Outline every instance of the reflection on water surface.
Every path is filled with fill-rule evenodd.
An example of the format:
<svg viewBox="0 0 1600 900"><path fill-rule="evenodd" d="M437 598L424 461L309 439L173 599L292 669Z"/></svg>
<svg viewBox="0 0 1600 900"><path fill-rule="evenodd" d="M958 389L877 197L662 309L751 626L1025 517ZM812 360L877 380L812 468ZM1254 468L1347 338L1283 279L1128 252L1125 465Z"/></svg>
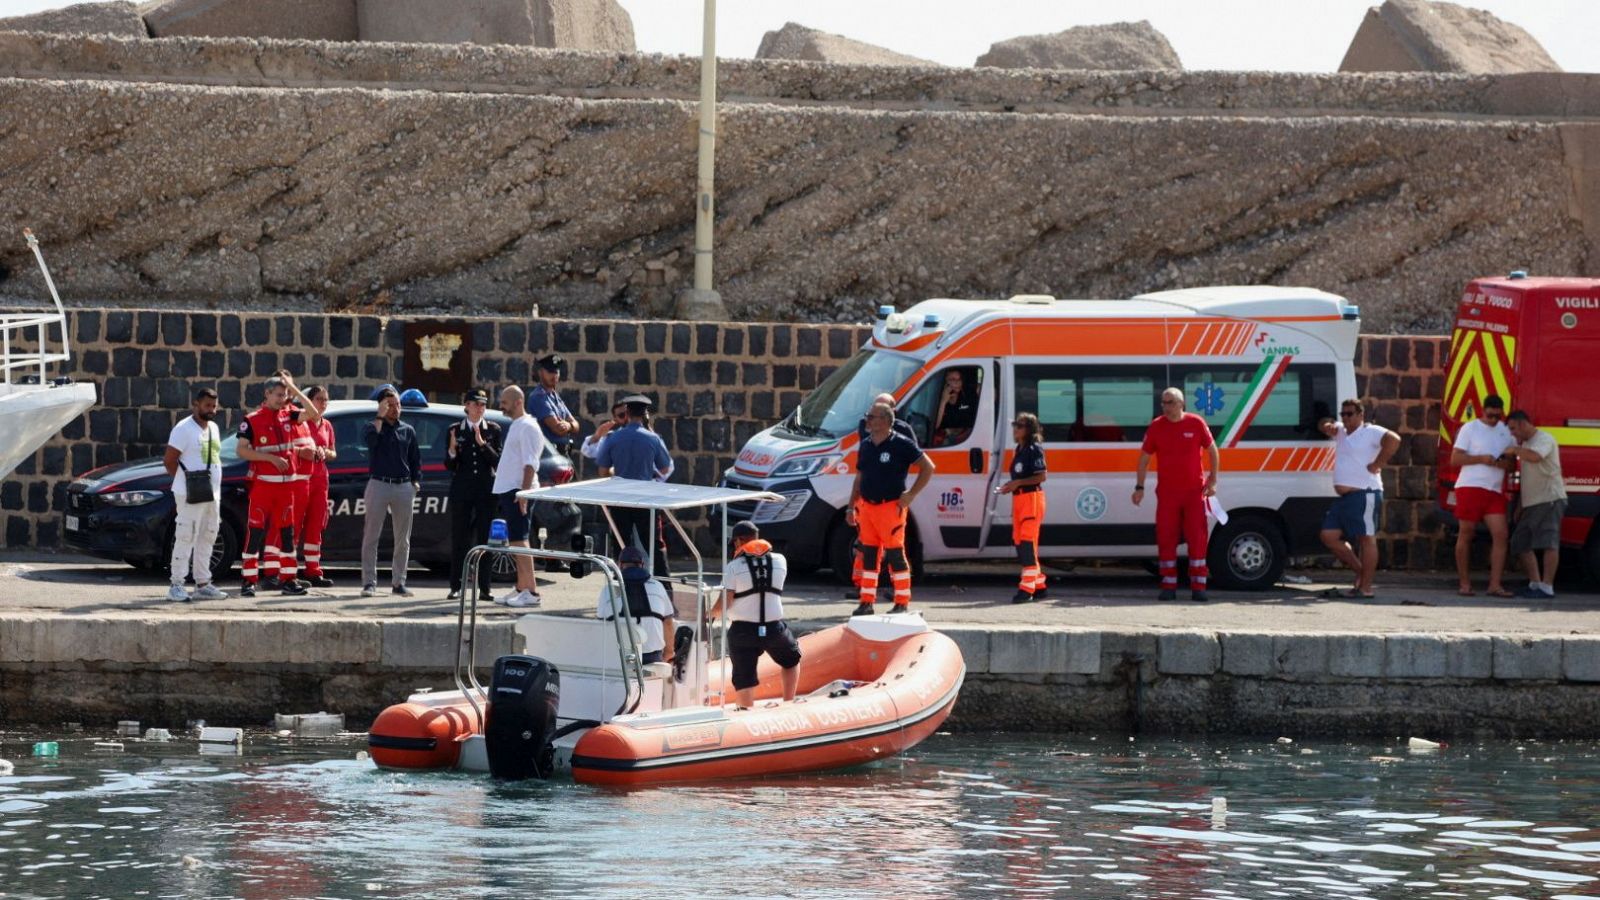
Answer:
<svg viewBox="0 0 1600 900"><path fill-rule="evenodd" d="M1248 740L1189 742L1041 736L937 736L903 759L833 775L623 791L554 783L501 785L476 776L385 773L356 758L360 743L305 744L258 736L242 756L201 756L193 743L127 743L124 752L95 751L90 737L62 738L57 760L23 756L38 735L4 735L0 750L17 768L0 779L0 897L684 897L961 897L985 894L1114 898L1435 897L1600 898L1600 745L1591 742L1470 744L1422 755L1384 744L1285 744Z"/></svg>

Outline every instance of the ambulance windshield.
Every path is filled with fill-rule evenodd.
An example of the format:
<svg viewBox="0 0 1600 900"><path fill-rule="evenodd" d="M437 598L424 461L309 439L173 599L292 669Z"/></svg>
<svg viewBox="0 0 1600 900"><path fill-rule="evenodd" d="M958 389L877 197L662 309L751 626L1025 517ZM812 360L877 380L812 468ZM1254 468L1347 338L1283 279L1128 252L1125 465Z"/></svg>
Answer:
<svg viewBox="0 0 1600 900"><path fill-rule="evenodd" d="M885 351L863 350L820 383L782 423L781 427L802 437L838 438L855 431L874 396L886 392L893 393L901 389L921 366L921 360Z"/></svg>

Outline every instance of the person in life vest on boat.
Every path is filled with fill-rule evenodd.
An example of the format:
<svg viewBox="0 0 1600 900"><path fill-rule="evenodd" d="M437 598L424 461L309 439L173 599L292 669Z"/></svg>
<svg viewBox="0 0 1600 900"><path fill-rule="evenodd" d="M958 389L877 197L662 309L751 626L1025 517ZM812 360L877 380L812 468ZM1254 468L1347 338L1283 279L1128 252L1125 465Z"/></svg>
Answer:
<svg viewBox="0 0 1600 900"><path fill-rule="evenodd" d="M623 579L623 594L620 605L609 584L602 587L597 604L597 617L612 622L620 614L632 619L644 634L640 647L642 665L673 661L673 651L666 638L675 632L674 610L666 588L645 569L645 554L639 547L631 545L621 551L618 559Z"/></svg>
<svg viewBox="0 0 1600 900"><path fill-rule="evenodd" d="M794 701L797 690L801 652L796 639L785 622L781 596L786 581L787 563L783 555L774 551L770 543L760 538L758 526L748 521L741 521L733 526L731 536L733 556L723 572L723 594L711 608L710 617L716 618L726 603L730 622L727 634L727 646L732 668L732 680L739 708L748 709L753 705L759 659L764 651L782 670L783 700Z"/></svg>

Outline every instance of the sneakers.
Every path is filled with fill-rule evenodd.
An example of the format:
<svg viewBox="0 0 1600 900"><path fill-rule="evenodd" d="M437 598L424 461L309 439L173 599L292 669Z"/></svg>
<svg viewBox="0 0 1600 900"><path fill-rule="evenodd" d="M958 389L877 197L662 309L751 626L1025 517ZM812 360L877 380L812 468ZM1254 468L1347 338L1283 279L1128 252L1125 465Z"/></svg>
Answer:
<svg viewBox="0 0 1600 900"><path fill-rule="evenodd" d="M228 595L213 584L209 583L198 588L194 591L193 598L199 600L215 600L226 599Z"/></svg>
<svg viewBox="0 0 1600 900"><path fill-rule="evenodd" d="M377 597L377 587L375 583L368 583L363 585L361 592L361 597Z"/></svg>
<svg viewBox="0 0 1600 900"><path fill-rule="evenodd" d="M1016 591L1011 600L1012 604L1020 604L1033 602L1037 599L1036 595L1020 589Z"/></svg>
<svg viewBox="0 0 1600 900"><path fill-rule="evenodd" d="M1521 599L1542 600L1554 599L1555 595L1552 589L1547 590L1542 586L1536 586L1531 583L1517 592L1516 596Z"/></svg>
<svg viewBox="0 0 1600 900"><path fill-rule="evenodd" d="M462 593L461 589L457 588L452 588L447 595L446 600L453 601L461 599Z"/></svg>
<svg viewBox="0 0 1600 900"><path fill-rule="evenodd" d="M256 596L257 591L256 582L252 581L242 582L240 593L240 597L251 598Z"/></svg>
<svg viewBox="0 0 1600 900"><path fill-rule="evenodd" d="M166 595L167 600L173 602L190 602L190 597L181 584L171 584Z"/></svg>
<svg viewBox="0 0 1600 900"><path fill-rule="evenodd" d="M542 598L536 593L528 591L519 591L505 601L505 606L516 608L523 608L536 607L540 606L542 602Z"/></svg>
<svg viewBox="0 0 1600 900"><path fill-rule="evenodd" d="M414 597L416 594L403 584L396 584L392 586L391 593L396 596L409 597Z"/></svg>
<svg viewBox="0 0 1600 900"><path fill-rule="evenodd" d="M1157 600L1163 602L1169 602L1176 601L1177 598L1175 590L1169 589L1162 589L1158 594Z"/></svg>
<svg viewBox="0 0 1600 900"><path fill-rule="evenodd" d="M1191 593L1191 602L1201 603L1208 602L1209 598L1208 593L1204 590L1196 590Z"/></svg>
<svg viewBox="0 0 1600 900"><path fill-rule="evenodd" d="M509 591L501 595L494 598L495 603L501 605L510 605L510 600L525 592L520 589L513 588Z"/></svg>
<svg viewBox="0 0 1600 900"><path fill-rule="evenodd" d="M876 614L874 604L870 602L861 602L858 606L852 613L852 617L859 616L872 615Z"/></svg>
<svg viewBox="0 0 1600 900"><path fill-rule="evenodd" d="M279 582L277 587L280 593L291 596L302 596L308 593L308 588L297 580L284 580Z"/></svg>
<svg viewBox="0 0 1600 900"><path fill-rule="evenodd" d="M309 578L309 585L314 587L323 588L330 588L334 586L334 582L325 575L318 574Z"/></svg>

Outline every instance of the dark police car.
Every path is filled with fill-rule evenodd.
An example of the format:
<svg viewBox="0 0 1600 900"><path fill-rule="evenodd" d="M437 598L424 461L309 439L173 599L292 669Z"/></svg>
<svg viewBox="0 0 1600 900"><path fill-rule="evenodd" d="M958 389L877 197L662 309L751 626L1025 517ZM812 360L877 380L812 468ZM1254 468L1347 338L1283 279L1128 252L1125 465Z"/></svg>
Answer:
<svg viewBox="0 0 1600 900"><path fill-rule="evenodd" d="M70 485L63 532L67 546L93 556L125 561L137 567L160 571L170 563L175 505L170 489L172 483L160 456L103 467L83 474ZM377 405L369 401L331 401L324 414L334 427L337 458L330 467L330 515L323 542L324 563L359 563L364 513L363 494L367 480L366 446L361 438L363 425L375 418ZM404 408L402 419L416 429L423 462L424 479L413 518L411 561L438 572L448 571L450 546L448 490L452 474L444 466L448 426L466 417L461 406L437 405ZM237 562L247 514L247 464L238 457L236 432L223 440L222 522L212 556L212 569L219 577ZM578 511L569 505L539 504L536 508L549 545L565 550L580 526ZM573 462L546 442L540 465L540 484L549 485L567 482L574 476ZM379 560L387 560L391 551L390 529L384 529ZM496 411L486 415L504 428L510 420Z"/></svg>

